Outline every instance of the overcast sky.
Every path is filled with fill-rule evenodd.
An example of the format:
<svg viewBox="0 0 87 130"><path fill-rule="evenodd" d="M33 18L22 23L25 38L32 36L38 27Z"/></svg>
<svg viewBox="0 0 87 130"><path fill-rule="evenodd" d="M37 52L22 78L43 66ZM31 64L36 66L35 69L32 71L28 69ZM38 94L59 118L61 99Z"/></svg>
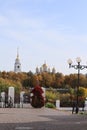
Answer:
<svg viewBox="0 0 87 130"><path fill-rule="evenodd" d="M73 60L73 64L76 64L76 60L75 62L76 57L81 57L82 60L81 64L86 64L87 60L87 0L0 0L0 71L13 71L14 69L14 64L17 53L17 49L19 46L19 51L20 59L22 70L27 72L31 70L31 71L35 72L35 68L38 66L39 67L46 61L47 64L49 68L55 67L56 71L60 72L64 74L67 74L77 72L73 68L71 69L68 68L67 60L70 58ZM87 69L81 72L86 74Z"/></svg>

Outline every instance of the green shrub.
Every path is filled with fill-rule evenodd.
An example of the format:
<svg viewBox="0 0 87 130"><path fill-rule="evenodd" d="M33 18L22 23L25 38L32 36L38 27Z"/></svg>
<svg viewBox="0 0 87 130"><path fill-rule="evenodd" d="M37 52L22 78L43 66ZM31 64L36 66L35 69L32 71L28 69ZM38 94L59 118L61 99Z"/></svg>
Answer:
<svg viewBox="0 0 87 130"><path fill-rule="evenodd" d="M85 88L81 87L79 87L78 96L86 97L85 96Z"/></svg>
<svg viewBox="0 0 87 130"><path fill-rule="evenodd" d="M58 98L59 100L59 93L57 92L50 91L46 91L46 101L55 102Z"/></svg>
<svg viewBox="0 0 87 130"><path fill-rule="evenodd" d="M55 108L55 105L52 103L49 102L45 104L45 107L50 108Z"/></svg>
<svg viewBox="0 0 87 130"><path fill-rule="evenodd" d="M60 106L63 107L71 107L72 105L71 95L68 93L64 94L61 94L60 97Z"/></svg>

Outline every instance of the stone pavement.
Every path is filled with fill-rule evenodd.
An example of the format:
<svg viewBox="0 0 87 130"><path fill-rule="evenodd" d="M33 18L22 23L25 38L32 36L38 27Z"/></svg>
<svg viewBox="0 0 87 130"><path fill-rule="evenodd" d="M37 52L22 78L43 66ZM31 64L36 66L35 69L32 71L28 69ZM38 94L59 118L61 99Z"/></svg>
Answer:
<svg viewBox="0 0 87 130"><path fill-rule="evenodd" d="M72 115L70 111L61 111L52 109L44 108L36 109L31 107L29 108L0 108L0 130L87 130L87 115L78 115L74 114Z"/></svg>
<svg viewBox="0 0 87 130"><path fill-rule="evenodd" d="M47 118L47 116L51 116L62 115L70 115L70 112L64 112L53 109L44 108L44 107L39 109L31 108L0 108L0 123L24 123L22 122L26 123L30 122L43 121L49 121L53 120L51 118Z"/></svg>

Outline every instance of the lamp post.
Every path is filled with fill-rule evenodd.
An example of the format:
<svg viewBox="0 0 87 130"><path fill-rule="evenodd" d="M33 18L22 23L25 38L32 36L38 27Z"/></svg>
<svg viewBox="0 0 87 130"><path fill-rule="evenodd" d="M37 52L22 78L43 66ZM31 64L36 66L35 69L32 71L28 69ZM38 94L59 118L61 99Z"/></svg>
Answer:
<svg viewBox="0 0 87 130"><path fill-rule="evenodd" d="M76 59L77 65L72 65L72 63L73 63L71 59L68 60L69 68L73 68L77 70L78 70L78 78L76 92L76 115L79 111L79 97L78 99L79 95L78 97L79 85L79 80L80 74L80 70L82 70L86 68L87 68L87 66L85 65L81 65L81 63L80 65L81 61L80 57L77 57Z"/></svg>

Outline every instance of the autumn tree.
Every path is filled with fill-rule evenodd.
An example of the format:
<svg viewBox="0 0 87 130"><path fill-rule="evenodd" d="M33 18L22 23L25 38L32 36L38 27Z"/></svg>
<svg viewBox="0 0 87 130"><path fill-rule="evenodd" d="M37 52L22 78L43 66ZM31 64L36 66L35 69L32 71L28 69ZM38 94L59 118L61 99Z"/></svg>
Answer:
<svg viewBox="0 0 87 130"><path fill-rule="evenodd" d="M64 84L64 77L62 73L56 73L55 76L54 82L55 80L54 85L54 87L57 88L63 88L64 87L63 82Z"/></svg>

